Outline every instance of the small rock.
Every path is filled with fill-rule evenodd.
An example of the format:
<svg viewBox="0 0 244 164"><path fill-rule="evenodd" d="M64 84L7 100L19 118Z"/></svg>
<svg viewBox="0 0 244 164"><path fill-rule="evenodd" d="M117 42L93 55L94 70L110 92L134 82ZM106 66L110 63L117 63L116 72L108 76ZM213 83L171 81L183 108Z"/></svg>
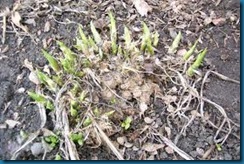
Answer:
<svg viewBox="0 0 244 164"><path fill-rule="evenodd" d="M197 146L196 151L200 156L203 156L204 154L204 150L202 148L198 148Z"/></svg>
<svg viewBox="0 0 244 164"><path fill-rule="evenodd" d="M49 21L48 20L45 24L44 28L44 32L49 32L50 31L50 27L51 25Z"/></svg>
<svg viewBox="0 0 244 164"><path fill-rule="evenodd" d="M33 155L36 156L40 155L40 154L44 153L44 149L42 143L37 142L39 143L35 143L30 147L32 148L30 148Z"/></svg>
<svg viewBox="0 0 244 164"><path fill-rule="evenodd" d="M118 136L117 141L120 145L124 145L126 141L126 137L119 137Z"/></svg>
<svg viewBox="0 0 244 164"><path fill-rule="evenodd" d="M232 157L229 153L225 153L224 156L224 160L232 160Z"/></svg>
<svg viewBox="0 0 244 164"><path fill-rule="evenodd" d="M146 117L145 116L144 121L146 124L150 124L155 120L148 117Z"/></svg>
<svg viewBox="0 0 244 164"><path fill-rule="evenodd" d="M165 151L169 154L173 154L174 152L174 150L170 147L168 145L165 149Z"/></svg>

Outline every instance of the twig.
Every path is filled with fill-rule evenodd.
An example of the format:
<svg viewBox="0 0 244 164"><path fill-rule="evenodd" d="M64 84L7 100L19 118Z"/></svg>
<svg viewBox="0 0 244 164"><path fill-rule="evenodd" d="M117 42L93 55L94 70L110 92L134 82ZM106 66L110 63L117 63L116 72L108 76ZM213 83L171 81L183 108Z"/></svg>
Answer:
<svg viewBox="0 0 244 164"><path fill-rule="evenodd" d="M101 136L101 137L106 143L116 156L119 160L124 160L124 159L120 153L113 144L107 136L96 122L93 118L93 124L97 129Z"/></svg>

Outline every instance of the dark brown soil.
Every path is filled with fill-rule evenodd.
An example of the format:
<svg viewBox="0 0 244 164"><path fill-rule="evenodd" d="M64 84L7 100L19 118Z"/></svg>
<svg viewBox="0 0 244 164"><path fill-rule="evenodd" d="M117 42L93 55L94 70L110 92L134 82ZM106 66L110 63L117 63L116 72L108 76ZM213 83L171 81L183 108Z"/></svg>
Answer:
<svg viewBox="0 0 244 164"><path fill-rule="evenodd" d="M10 159L12 154L22 144L18 140L20 129L29 133L34 132L40 125L40 120L36 105L32 104L26 93L19 93L16 91L20 88L30 89L34 90L35 86L28 80L29 70L23 66L26 59L39 66L44 66L47 62L41 54L41 50L43 46L43 40L53 39L59 39L70 45L74 40L77 24L62 24L58 23L53 19L54 9L49 12L32 17L35 19L36 25L31 24L27 25L32 35L34 36L36 43L28 36L21 36L23 39L22 43L18 46L19 38L13 31L10 18L7 19L7 25L6 40L4 44L0 44L0 113L0 159ZM189 37L192 42L201 34L203 37L201 47L208 47L208 52L205 64L202 70L210 68L230 78L240 81L240 23L232 22L228 18L223 24L217 25L211 23L205 26L199 27L196 20L182 30L184 38L187 38L185 31L189 30L194 32ZM97 10L94 10L96 3L91 6L82 6L92 14L77 13L67 11L60 15L54 17L62 23L68 19L82 24L86 26L90 21L104 16L105 10L110 7L114 10L120 28L124 24L134 26L141 20L148 22L154 22L156 28L160 34L160 39L159 48L164 54L164 41L171 39L168 28L175 26L174 22L168 23L172 18L168 10L162 11L159 7L155 6L152 12L146 17L141 17L134 9L131 13L131 16L137 14L137 18L131 22L127 22L128 11L133 8L130 2L126 2L128 9L123 8L119 0L114 0L109 3L99 6ZM211 75L209 80L204 89L204 95L224 108L229 118L236 123L240 125L240 85L219 79L218 77ZM194 120L186 131L187 136L181 136L176 145L195 159L202 159L198 152L201 148L205 153L214 143L213 139L216 129L205 123L200 118ZM214 149L206 159L240 160L240 128L234 127L231 133L223 146L221 152ZM216 7L212 1L205 0L190 6L195 9L201 8L202 11L209 15L210 11L214 11L218 18L225 18L227 11L231 11L239 20L240 16L240 8L239 1L231 0L230 1L224 0ZM94 149L85 146L80 151L80 159L116 159L112 152L105 146ZM161 125L165 125L166 121L164 113L162 110L164 104L157 102L154 112L146 113L146 116L157 117ZM124 159L147 159L149 154L143 154L140 150L135 151L131 148L127 148L124 155ZM158 150L158 154L153 158L162 160L183 159L176 153L170 154L162 150ZM205 107L213 121L217 124L222 117L216 109L209 105ZM135 134L137 127L140 127L141 122L134 123L131 130L122 134L116 134L111 136L111 140L116 141L116 137L123 135L128 136ZM12 10L13 0L0 0L0 11L2 11L7 7ZM29 150L28 153L21 153L18 159L41 159L41 157L33 157ZM5 121L9 119L16 120L21 123L13 128L6 126ZM180 129L176 123L174 129L171 129L171 138L173 142ZM44 25L48 20L51 24L51 28L49 32L43 32ZM21 9L20 12L27 20L29 9ZM46 158L53 159L56 153L52 153ZM71 3L73 8L83 8L80 6L75 6L75 3ZM158 21L154 21L158 18L162 19L165 23ZM54 6L59 4L54 1L50 6ZM153 2L148 1L148 4L153 6ZM188 40L184 39L183 44L186 44ZM52 42L48 48L56 43ZM8 47L7 51L3 52L6 47ZM1 27L3 22L0 22ZM2 35L2 28L0 32ZM53 125L46 125L51 127ZM35 7L33 2L32 6Z"/></svg>

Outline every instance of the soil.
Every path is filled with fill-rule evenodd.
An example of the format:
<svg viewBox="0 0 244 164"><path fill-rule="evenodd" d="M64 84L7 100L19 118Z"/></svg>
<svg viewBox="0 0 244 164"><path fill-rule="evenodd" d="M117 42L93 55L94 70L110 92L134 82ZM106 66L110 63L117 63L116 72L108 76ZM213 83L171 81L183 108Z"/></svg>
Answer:
<svg viewBox="0 0 244 164"><path fill-rule="evenodd" d="M32 103L26 92L28 90L34 90L35 86L28 78L30 71L24 65L24 61L27 59L35 65L41 67L45 65L46 61L40 53L45 41L51 40L50 44L46 48L50 50L55 44L53 40L58 39L63 41L70 46L73 42L76 35L77 24L73 23L58 23L57 20L61 22L77 22L83 25L87 29L90 21L96 18L104 17L106 11L110 9L114 11L118 22L119 34L124 24L131 26L137 26L138 22L142 20L148 23L160 33L159 50L162 54L166 53L164 46L171 38L168 28L173 28L182 31L184 39L182 44L186 45L189 41L194 42L197 37L201 35L202 39L201 47L208 47L208 53L202 69L205 71L211 69L230 78L240 81L240 24L238 20L240 19L240 6L239 1L231 0L223 0L216 6L213 1L204 0L199 3L194 1L190 1L187 8L182 8L178 14L171 14L172 10L164 8L164 5L170 4L170 1L147 1L150 6L153 6L153 10L145 17L140 16L133 6L131 1L124 1L114 0L103 3L99 1L90 2L83 6L77 4L81 3L68 1L61 4L55 1L46 3L36 2L25 2L20 0L19 4L23 7L18 9L22 17L22 21L33 18L36 23L28 24L24 23L29 29L31 37L25 34L18 28L18 33L16 33L10 18L7 18L7 26L5 43L0 45L0 115L0 159L6 160L10 159L12 154L24 143L19 142L20 130L30 133L35 132L39 127L41 122L37 106ZM214 149L210 153L205 159L229 160L240 160L240 127L234 126L231 133L223 145L221 151L217 151L214 141L214 136L217 130L200 118L197 118L187 127L185 135L179 137L178 141L175 140L181 129L183 119L173 123L169 139L175 142L176 146L195 159L200 160L204 154L214 145ZM223 80L214 75L210 75L207 83L204 88L204 96L223 107L229 118L240 126L240 84L238 84ZM183 159L178 153L170 153L164 149L158 149L155 155L129 147L120 149L124 151L124 159L147 159L164 160ZM79 150L80 158L86 160L93 159L106 160L117 159L105 144L98 148L92 148L86 145ZM225 23L216 24L210 23L206 25L200 25L201 19L188 20L180 18L181 12L186 13L197 9L198 9L209 16L213 10L217 18L226 18ZM115 143L117 137L125 136L128 138L135 135L135 139L130 141L135 145L140 145L139 141L138 133L137 129L144 127L145 123L142 119L134 122L130 130L125 132L121 132L110 136L110 139ZM159 99L154 105L156 110L144 113L147 117L155 118L161 127L165 127L167 124L164 105ZM222 116L212 105L206 105L205 107L210 119L220 127ZM88 13L81 13L70 10L63 11L61 15L57 14L54 7L59 5L74 9L88 11ZM28 148L24 152L20 153L18 159L42 159L42 156L33 156ZM12 11L14 3L18 1L8 0L0 0L0 11L4 11L7 6ZM7 120L14 120L20 122L16 126L11 127L4 122ZM43 32L46 22L50 22L50 31ZM54 152L49 153L46 158L53 159L56 153L54 149ZM230 12L236 17L231 21L226 12ZM131 16L136 15L135 19L128 21L128 16L129 12ZM188 24L180 29L175 27L180 24ZM147 142L157 143L156 139L151 138ZM174 0L175 4L181 3L184 1L178 0ZM47 11L44 4L46 4L51 11ZM125 3L128 8L124 8L121 2ZM46 124L46 126L52 128L52 125ZM0 21L0 27L4 23ZM219 133L223 136L227 133ZM25 91L21 92L22 87ZM35 13L33 8L36 8ZM2 27L0 33L2 34ZM140 135L147 135L143 133Z"/></svg>

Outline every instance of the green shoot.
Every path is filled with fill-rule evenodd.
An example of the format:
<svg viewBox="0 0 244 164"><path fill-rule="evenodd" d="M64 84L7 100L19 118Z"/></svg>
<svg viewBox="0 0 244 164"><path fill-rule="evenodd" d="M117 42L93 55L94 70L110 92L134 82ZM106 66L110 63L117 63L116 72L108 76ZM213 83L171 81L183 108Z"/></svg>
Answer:
<svg viewBox="0 0 244 164"><path fill-rule="evenodd" d="M132 119L131 117L128 117L122 122L121 127L122 127L126 130L128 130L129 129L131 125Z"/></svg>
<svg viewBox="0 0 244 164"><path fill-rule="evenodd" d="M71 61L66 58L64 59L60 59L61 63L62 66L64 70L68 73L75 74L75 71L74 62Z"/></svg>
<svg viewBox="0 0 244 164"><path fill-rule="evenodd" d="M47 100L46 99L44 95L39 94L29 91L28 90L28 94L35 102L43 104L46 103Z"/></svg>
<svg viewBox="0 0 244 164"><path fill-rule="evenodd" d="M183 59L186 60L192 55L197 45L198 41L199 40L196 40L193 46L183 55Z"/></svg>
<svg viewBox="0 0 244 164"><path fill-rule="evenodd" d="M71 140L76 143L77 143L81 146L83 146L84 142L84 135L83 137L82 133L77 133L79 134L75 133L72 133L70 136Z"/></svg>
<svg viewBox="0 0 244 164"><path fill-rule="evenodd" d="M216 144L216 147L218 151L222 151L222 145L220 144Z"/></svg>
<svg viewBox="0 0 244 164"><path fill-rule="evenodd" d="M41 82L42 83L48 86L48 87L51 91L55 92L57 88L57 84L50 78L44 73L38 70L37 71L37 76Z"/></svg>
<svg viewBox="0 0 244 164"><path fill-rule="evenodd" d="M79 34L83 44L87 46L88 45L89 41L85 34L84 33L81 26L80 25L78 29L79 33ZM87 47L87 48L88 48L89 47Z"/></svg>
<svg viewBox="0 0 244 164"><path fill-rule="evenodd" d="M83 102L85 99L87 92L86 91L82 91L80 94L79 99L80 102Z"/></svg>
<svg viewBox="0 0 244 164"><path fill-rule="evenodd" d="M92 122L91 118L89 117L87 117L83 123L84 127L85 127L89 126Z"/></svg>
<svg viewBox="0 0 244 164"><path fill-rule="evenodd" d="M116 22L114 18L112 13L110 11L109 15L110 19L110 37L112 44L112 54L114 54L114 56L117 52L117 42L116 44L117 40L117 33L116 26Z"/></svg>
<svg viewBox="0 0 244 164"><path fill-rule="evenodd" d="M103 114L108 117L112 115L115 111L116 110L114 110L110 111Z"/></svg>
<svg viewBox="0 0 244 164"><path fill-rule="evenodd" d="M50 136L44 137L44 141L49 144L52 148L55 148L59 142L59 138L57 136L51 135Z"/></svg>
<svg viewBox="0 0 244 164"><path fill-rule="evenodd" d="M141 51L145 51L147 50L150 54L154 54L154 50L152 45L152 41L150 31L146 24L143 22L143 33L141 47Z"/></svg>
<svg viewBox="0 0 244 164"><path fill-rule="evenodd" d="M66 59L73 62L75 61L75 57L74 52L72 52L70 48L69 48L62 42L61 41L57 41L58 44L65 57L65 59Z"/></svg>
<svg viewBox="0 0 244 164"><path fill-rule="evenodd" d="M181 31L180 31L175 38L171 46L169 47L168 52L170 54L171 54L175 53L179 45L180 41L182 37Z"/></svg>
<svg viewBox="0 0 244 164"><path fill-rule="evenodd" d="M76 117L78 114L78 109L77 111L78 106L78 102L77 102L73 100L71 100L70 107L70 112L72 117Z"/></svg>
<svg viewBox="0 0 244 164"><path fill-rule="evenodd" d="M92 34L93 34L94 38L95 41L98 46L102 46L102 40L99 33L98 32L95 27L92 21L91 21L90 25Z"/></svg>
<svg viewBox="0 0 244 164"><path fill-rule="evenodd" d="M28 138L28 134L22 130L20 130L20 135L22 138L24 140Z"/></svg>
<svg viewBox="0 0 244 164"><path fill-rule="evenodd" d="M193 76L195 70L198 69L201 64L202 63L207 52L207 48L205 48L197 57L197 58L193 64L188 68L187 73L188 76Z"/></svg>
<svg viewBox="0 0 244 164"><path fill-rule="evenodd" d="M59 64L58 64L57 60L53 57L47 52L44 50L42 50L42 52L45 58L48 60L49 64L55 72L59 72L60 70Z"/></svg>
<svg viewBox="0 0 244 164"><path fill-rule="evenodd" d="M37 103L43 104L45 107L46 108L50 110L53 110L54 108L54 104L53 106L52 102L47 100L44 95L39 94L32 92L28 91L28 95Z"/></svg>
<svg viewBox="0 0 244 164"><path fill-rule="evenodd" d="M91 49L97 52L98 52L98 47L93 39L89 36L88 38L89 46Z"/></svg>
<svg viewBox="0 0 244 164"><path fill-rule="evenodd" d="M157 31L153 34L152 39L153 37L153 45L155 48L158 44L159 40L159 33Z"/></svg>
<svg viewBox="0 0 244 164"><path fill-rule="evenodd" d="M54 106L52 102L51 101L47 101L45 104L46 109L48 109L52 111L53 109L54 111Z"/></svg>
<svg viewBox="0 0 244 164"><path fill-rule="evenodd" d="M58 153L55 155L55 159L53 160L62 160L62 158Z"/></svg>
<svg viewBox="0 0 244 164"><path fill-rule="evenodd" d="M123 38L125 42L125 48L129 50L130 50L132 38L131 37L131 33L127 27L125 25L124 27L124 33Z"/></svg>

